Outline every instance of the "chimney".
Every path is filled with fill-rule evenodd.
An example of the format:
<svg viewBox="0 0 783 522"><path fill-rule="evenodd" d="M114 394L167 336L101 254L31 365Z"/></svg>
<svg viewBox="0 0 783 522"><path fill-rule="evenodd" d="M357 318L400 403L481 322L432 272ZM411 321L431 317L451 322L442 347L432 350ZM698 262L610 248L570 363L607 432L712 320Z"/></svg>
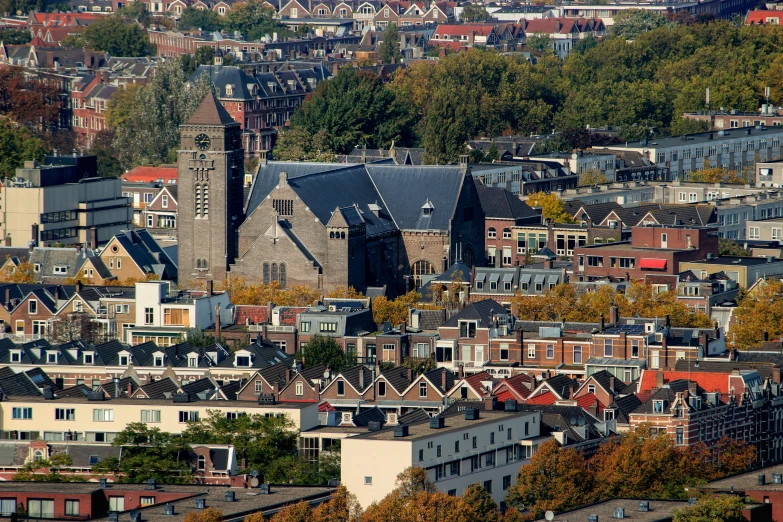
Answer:
<svg viewBox="0 0 783 522"><path fill-rule="evenodd" d="M7 234L4 241L4 246L9 247L11 246L11 235L9 234Z"/></svg>
<svg viewBox="0 0 783 522"><path fill-rule="evenodd" d="M7 310L9 308L10 304L10 287L6 287L5 292L5 299L4 304Z"/></svg>
<svg viewBox="0 0 783 522"><path fill-rule="evenodd" d="M292 370L290 369L286 369L285 373L285 377L286 383L287 384L291 382L292 374Z"/></svg>
<svg viewBox="0 0 783 522"><path fill-rule="evenodd" d="M716 321L714 325L716 339L720 339L721 337L720 332L720 328L717 321Z"/></svg>
<svg viewBox="0 0 783 522"><path fill-rule="evenodd" d="M90 227L91 241L91 246L92 248L96 248L98 246L98 242L97 227L94 225Z"/></svg>
<svg viewBox="0 0 783 522"><path fill-rule="evenodd" d="M221 323L220 316L220 307L219 304L216 308L215 330L215 338L219 340L220 334Z"/></svg>
<svg viewBox="0 0 783 522"><path fill-rule="evenodd" d="M206 282L206 290L207 296L212 296L213 294L213 280L209 278Z"/></svg>
<svg viewBox="0 0 783 522"><path fill-rule="evenodd" d="M39 224L35 223L34 223L31 228L32 242L33 247L35 247L39 246Z"/></svg>
<svg viewBox="0 0 783 522"><path fill-rule="evenodd" d="M275 381L272 385L272 393L276 401L280 400L279 399L279 383ZM290 370L287 371L290 372Z"/></svg>
<svg viewBox="0 0 783 522"><path fill-rule="evenodd" d="M668 338L668 331L662 336L662 340L661 342L662 346L662 350L664 354L664 368L669 368L669 361Z"/></svg>
<svg viewBox="0 0 783 522"><path fill-rule="evenodd" d="M610 308L609 318L610 324L614 325L615 327L618 323L619 308L615 305L612 305Z"/></svg>
<svg viewBox="0 0 783 522"><path fill-rule="evenodd" d="M127 386L127 397L129 397L130 398L133 392L133 386L131 382L129 382Z"/></svg>
<svg viewBox="0 0 783 522"><path fill-rule="evenodd" d="M549 259L548 259L544 261L543 266L544 264L544 269L552 269L553 267L553 261Z"/></svg>
<svg viewBox="0 0 783 522"><path fill-rule="evenodd" d="M79 280L77 280L76 283L76 292L77 294L81 292L83 288L82 282Z"/></svg>
<svg viewBox="0 0 783 522"><path fill-rule="evenodd" d="M592 416L597 417L598 415L598 401L596 400L588 407L588 411Z"/></svg>
<svg viewBox="0 0 783 522"><path fill-rule="evenodd" d="M316 381L314 384L314 390L316 395L320 398L321 389L320 388L320 382Z"/></svg>
<svg viewBox="0 0 783 522"><path fill-rule="evenodd" d="M602 334L605 328L605 320L603 314L602 314L600 318L600 323L599 330Z"/></svg>
<svg viewBox="0 0 783 522"><path fill-rule="evenodd" d="M259 153L259 163L262 165L267 165L268 163L268 151L266 150L261 150Z"/></svg>
<svg viewBox="0 0 783 522"><path fill-rule="evenodd" d="M274 306L272 302L271 301L267 303L267 323L272 324L272 314Z"/></svg>
<svg viewBox="0 0 783 522"><path fill-rule="evenodd" d="M615 377L613 376L611 376L609 380L609 384L610 392L614 393L615 389Z"/></svg>
<svg viewBox="0 0 783 522"><path fill-rule="evenodd" d="M660 389L663 388L664 384L664 376L663 371L658 370L660 371L656 371L656 376L655 374L656 380L656 388Z"/></svg>
<svg viewBox="0 0 783 522"><path fill-rule="evenodd" d="M460 365L458 371L458 375L460 380L464 378L464 366Z"/></svg>
<svg viewBox="0 0 783 522"><path fill-rule="evenodd" d="M668 335L668 330L670 327L670 315L668 314L666 314L665 319L665 325L667 329L667 333Z"/></svg>
<svg viewBox="0 0 783 522"><path fill-rule="evenodd" d="M446 390L447 392L447 370L443 369L441 373L441 386L445 393Z"/></svg>
<svg viewBox="0 0 783 522"><path fill-rule="evenodd" d="M359 370L359 390L362 391L365 389L365 367L362 365Z"/></svg>

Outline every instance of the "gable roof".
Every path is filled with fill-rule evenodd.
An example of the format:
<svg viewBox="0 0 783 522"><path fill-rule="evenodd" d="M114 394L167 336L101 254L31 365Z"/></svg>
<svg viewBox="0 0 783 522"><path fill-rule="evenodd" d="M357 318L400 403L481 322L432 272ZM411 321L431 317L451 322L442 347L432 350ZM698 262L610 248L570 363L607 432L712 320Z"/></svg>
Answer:
<svg viewBox="0 0 783 522"><path fill-rule="evenodd" d="M679 380L683 380L695 382L706 392L719 392L724 395L728 395L729 391L729 380L730 372L724 373L691 372L683 371L674 371L652 370L644 369L642 373L638 386L637 392L641 392L653 390L657 385L657 374L663 373L663 383L666 384Z"/></svg>
<svg viewBox="0 0 783 522"><path fill-rule="evenodd" d="M496 187L490 187L480 184L476 184L477 191L485 217L507 219L540 218L540 212L533 209L511 192L504 188Z"/></svg>
<svg viewBox="0 0 783 522"><path fill-rule="evenodd" d="M492 323L492 317L495 313L502 314L506 313L505 308L493 299L488 299L472 303L458 313L453 316L441 326L448 327L458 327L461 320L476 320L480 321L479 328L484 327L489 327Z"/></svg>

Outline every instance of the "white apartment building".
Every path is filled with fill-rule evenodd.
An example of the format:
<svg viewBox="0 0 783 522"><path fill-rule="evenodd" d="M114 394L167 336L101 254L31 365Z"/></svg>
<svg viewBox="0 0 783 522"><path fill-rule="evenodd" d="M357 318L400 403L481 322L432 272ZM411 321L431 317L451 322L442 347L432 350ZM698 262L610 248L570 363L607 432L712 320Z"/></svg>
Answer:
<svg viewBox="0 0 783 522"><path fill-rule="evenodd" d="M667 138L655 138L619 145L605 146L606 150L634 151L642 154L654 163L668 168L672 179L688 179L690 173L708 168L719 167L740 171L745 168L755 169L756 162L768 162L782 158L781 139L783 135L783 127L747 127L700 133Z"/></svg>
<svg viewBox="0 0 783 522"><path fill-rule="evenodd" d="M135 325L126 328L126 342L135 345L150 341L154 342L159 346L169 346L177 343L177 337L188 328L200 330L216 324L219 315L220 326L225 326L231 324L230 298L226 292L199 297L177 290L170 281L147 281L136 283Z"/></svg>
<svg viewBox="0 0 783 522"><path fill-rule="evenodd" d="M375 501L379 501L394 489L397 475L413 465L426 469L429 476L440 492L461 496L470 485L477 483L483 486L497 502L501 502L518 473L520 467L535 451L539 444L551 438L540 436L541 412L496 411L492 410L484 411L469 409L464 412L435 417L425 422L373 431L343 439L341 454L341 482L357 497L360 504L365 508Z"/></svg>
<svg viewBox="0 0 783 522"><path fill-rule="evenodd" d="M589 171L598 171L604 174L607 182L613 182L615 179L617 156L613 153L606 153L604 154L579 150L572 153L559 152L547 154L530 156L530 160L549 161L553 161L569 168L571 173L579 175Z"/></svg>

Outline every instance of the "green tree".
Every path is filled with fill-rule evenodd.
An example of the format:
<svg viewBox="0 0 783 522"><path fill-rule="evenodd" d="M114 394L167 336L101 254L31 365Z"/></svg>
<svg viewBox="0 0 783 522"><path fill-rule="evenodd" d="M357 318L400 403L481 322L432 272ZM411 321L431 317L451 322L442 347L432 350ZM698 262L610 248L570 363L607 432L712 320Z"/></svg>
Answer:
<svg viewBox="0 0 783 522"><path fill-rule="evenodd" d="M393 142L403 145L411 143L411 117L408 105L397 100L395 96L374 73L361 71L351 68L343 68L332 80L320 83L311 97L294 115L291 120L291 129L302 128L312 136L324 129L327 135L324 144L327 150L337 154L348 154L358 145L365 144L370 148L387 147Z"/></svg>
<svg viewBox="0 0 783 522"><path fill-rule="evenodd" d="M337 342L334 338L316 335L307 342L307 344L297 354L297 358L304 361L308 367L324 364L334 372L339 372L356 364L355 357L349 356Z"/></svg>
<svg viewBox="0 0 783 522"><path fill-rule="evenodd" d="M88 25L83 32L67 37L63 42L63 46L78 47L83 47L94 50L104 51L113 56L122 57L137 57L148 56L154 52L146 32L138 24L125 22L122 17L116 15L103 17Z"/></svg>
<svg viewBox="0 0 783 522"><path fill-rule="evenodd" d="M36 159L40 159L44 156L45 152L44 144L40 139L35 137L24 127L17 126L8 120L0 120L0 174L4 177L14 176L16 168L22 167L25 161Z"/></svg>
<svg viewBox="0 0 783 522"><path fill-rule="evenodd" d="M191 470L187 460L188 448L183 438L174 436L155 427L149 427L145 422L129 423L116 437L112 445L122 448L121 458L111 457L105 458L92 468L96 475L114 475L114 481L133 483L143 482L152 477L162 483L187 483L192 481Z"/></svg>
<svg viewBox="0 0 783 522"><path fill-rule="evenodd" d="M147 26L150 24L151 18L150 13L147 11L145 2L129 2L117 11L118 16L134 20L138 23Z"/></svg>
<svg viewBox="0 0 783 522"><path fill-rule="evenodd" d="M182 29L193 28L198 28L204 31L215 31L223 28L223 22L221 18L215 11L198 9L191 7L187 7L182 13L177 23L178 28Z"/></svg>
<svg viewBox="0 0 783 522"><path fill-rule="evenodd" d="M290 35L290 31L276 21L275 16L275 11L266 3L261 0L244 0L244 1L233 4L231 9L223 18L223 27L228 30L233 31L238 31L249 40L256 40L261 38L265 35L272 35L275 31L282 36Z"/></svg>
<svg viewBox="0 0 783 522"><path fill-rule="evenodd" d="M382 35L382 42L378 50L379 56L383 62L387 64L400 63L402 59L402 56L400 51L399 32L395 23L390 23L384 31Z"/></svg>
<svg viewBox="0 0 783 522"><path fill-rule="evenodd" d="M719 255L722 256L747 257L751 256L751 252L743 247L735 241L730 239L719 239Z"/></svg>
<svg viewBox="0 0 783 522"><path fill-rule="evenodd" d="M470 4L463 7L463 9L460 15L460 19L464 22L484 22L489 20L490 16L483 5Z"/></svg>
<svg viewBox="0 0 783 522"><path fill-rule="evenodd" d="M114 147L118 152L121 165L125 168L131 168L139 165L152 163L157 164L175 160L176 151L179 145L179 126L185 122L200 104L212 87L208 76L202 75L189 87L180 59L174 58L161 63L149 82L142 87L127 91L127 96L113 97L109 105L109 121L115 134Z"/></svg>
<svg viewBox="0 0 783 522"><path fill-rule="evenodd" d="M35 460L25 463L24 467L13 476L12 480L17 481L56 482L86 482L87 478L76 475L62 475L62 471L73 465L72 457L66 453L52 454L48 459Z"/></svg>
<svg viewBox="0 0 783 522"><path fill-rule="evenodd" d="M497 522L498 518L498 507L491 496L479 483L470 485L460 499L466 519L472 522Z"/></svg>
<svg viewBox="0 0 783 522"><path fill-rule="evenodd" d="M289 129L280 131L273 153L274 158L281 161L304 161L327 162L334 162L336 158L333 152L329 149L329 145L328 141L329 137L328 133L324 128L312 134L303 127L294 127Z"/></svg>
<svg viewBox="0 0 783 522"><path fill-rule="evenodd" d="M658 12L644 9L630 9L619 12L614 18L614 23L611 27L610 31L610 35L627 40L635 40L642 32L647 32L667 24L666 16Z"/></svg>
<svg viewBox="0 0 783 522"><path fill-rule="evenodd" d="M695 505L684 508L680 510L675 510L673 522L742 522L746 520L743 514L743 510L745 507L745 498L732 495L705 495L700 497Z"/></svg>
<svg viewBox="0 0 783 522"><path fill-rule="evenodd" d="M596 169L590 169L578 175L578 186L591 186L606 183L608 182L606 175L600 171Z"/></svg>
<svg viewBox="0 0 783 522"><path fill-rule="evenodd" d="M114 140L114 134L108 130L102 130L97 133L88 153L96 156L98 169L98 175L102 177L118 177L124 172L120 164L118 155L112 144Z"/></svg>
<svg viewBox="0 0 783 522"><path fill-rule="evenodd" d="M28 44L32 38L30 31L19 29L2 29L0 32L0 42L2 42L6 45Z"/></svg>

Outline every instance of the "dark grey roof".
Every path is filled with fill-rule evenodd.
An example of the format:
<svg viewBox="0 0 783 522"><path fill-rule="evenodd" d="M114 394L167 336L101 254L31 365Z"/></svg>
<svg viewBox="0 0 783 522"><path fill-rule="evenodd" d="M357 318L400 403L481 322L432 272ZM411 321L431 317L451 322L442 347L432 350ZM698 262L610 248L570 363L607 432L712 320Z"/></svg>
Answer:
<svg viewBox="0 0 783 522"><path fill-rule="evenodd" d="M214 93L210 90L194 113L193 113L186 124L191 125L222 126L227 125L238 125L223 106L221 102L217 100Z"/></svg>
<svg viewBox="0 0 783 522"><path fill-rule="evenodd" d="M50 444L50 453L54 455L67 453L70 456L73 463L68 467L79 468L90 468L109 457L120 458L121 448L109 445L81 444Z"/></svg>
<svg viewBox="0 0 783 522"><path fill-rule="evenodd" d="M675 367L675 371L708 372L730 372L735 369L744 370L757 370L762 379L772 378L776 365L779 369L780 366L778 361L783 361L783 354L753 353L748 357L741 351L743 359L752 359L759 355L759 360L749 360L741 361L738 353L738 359L733 361L723 360L717 360L701 359L699 362L682 359L676 360ZM767 361L762 359L772 359ZM769 355L773 357L765 357Z"/></svg>
<svg viewBox="0 0 783 522"><path fill-rule="evenodd" d="M282 351L275 345L261 341L265 344L261 345L253 343L242 349L251 352L250 368L256 369L260 369L275 365L282 362L290 367L293 360L293 356ZM231 353L217 365L220 367L234 367L236 353Z"/></svg>
<svg viewBox="0 0 783 522"><path fill-rule="evenodd" d="M254 78L246 73L240 67L229 67L206 65L202 65L197 68L190 78L190 82L195 82L199 77L206 74L211 80L218 92L219 98L234 100L253 100L254 97L250 91L250 87L256 83ZM229 96L227 86L229 85L233 86L233 93Z"/></svg>
<svg viewBox="0 0 783 522"><path fill-rule="evenodd" d="M493 187L477 184L476 186L478 194L484 214L487 218L497 218L513 220L523 219L527 222L540 222L541 216L541 212L533 209L511 192L504 188Z"/></svg>
<svg viewBox="0 0 783 522"><path fill-rule="evenodd" d="M29 261L34 265L39 265L41 269L37 272L37 276L40 280L53 279L64 279L75 276L77 272L81 267L85 259L94 255L93 251L88 249L83 249L80 251L74 248L40 247L35 247ZM65 274L57 273L53 272L55 267L67 267Z"/></svg>
<svg viewBox="0 0 783 522"><path fill-rule="evenodd" d="M169 399L180 389L179 384L175 382L169 377L165 377L157 381L155 381L141 387L141 391L150 399Z"/></svg>
<svg viewBox="0 0 783 522"><path fill-rule="evenodd" d="M424 377L442 394L444 394L454 386L455 376L453 372L445 368L438 368L424 374ZM443 380L442 374L446 374L446 387L442 388Z"/></svg>
<svg viewBox="0 0 783 522"><path fill-rule="evenodd" d="M377 406L370 409L364 411L357 415L353 417L353 423L357 426L368 426L370 422L386 422L386 416Z"/></svg>
<svg viewBox="0 0 783 522"><path fill-rule="evenodd" d="M613 402L609 405L609 409L615 409L615 418L618 423L626 424L629 423L629 414L637 410L642 404L639 398L634 394L630 394L623 397L615 398Z"/></svg>
<svg viewBox="0 0 783 522"><path fill-rule="evenodd" d="M506 313L504 307L492 299L489 299L481 301L475 302L469 305L444 323L443 326L448 327L458 327L460 320L478 320L481 322L477 327L489 327L492 323L492 315L495 313Z"/></svg>
<svg viewBox="0 0 783 522"><path fill-rule="evenodd" d="M446 314L444 309L438 309L434 310L427 309L423 310L416 310L416 312L419 316L419 326L421 330L437 330L446 320Z"/></svg>
<svg viewBox="0 0 783 522"><path fill-rule="evenodd" d="M424 409L418 408L420 409L415 409L403 415L398 417L398 424L413 424L430 420L430 416Z"/></svg>
<svg viewBox="0 0 783 522"><path fill-rule="evenodd" d="M9 367L5 367L0 370L0 390L6 396L34 396L41 395L41 392L37 385L33 382L27 374L23 372L16 374Z"/></svg>
<svg viewBox="0 0 783 522"><path fill-rule="evenodd" d="M177 276L177 271L176 267L159 244L155 240L144 228L138 230L126 231L116 235L115 237L135 263L146 273L154 273L162 279L176 280Z"/></svg>
<svg viewBox="0 0 783 522"><path fill-rule="evenodd" d="M407 368L400 367L396 367L389 370L382 372L381 375L398 393L402 393L410 385L412 381L409 377L409 373Z"/></svg>
<svg viewBox="0 0 783 522"><path fill-rule="evenodd" d="M460 261L457 261L450 266L444 273L437 276L431 281L436 282L444 282L442 283L456 282L471 283L471 275L472 271L470 267Z"/></svg>
<svg viewBox="0 0 783 522"><path fill-rule="evenodd" d="M565 375L556 375L541 382L542 386L545 382L549 387L552 390L564 399L569 399L572 391L576 391L579 385L577 381Z"/></svg>

